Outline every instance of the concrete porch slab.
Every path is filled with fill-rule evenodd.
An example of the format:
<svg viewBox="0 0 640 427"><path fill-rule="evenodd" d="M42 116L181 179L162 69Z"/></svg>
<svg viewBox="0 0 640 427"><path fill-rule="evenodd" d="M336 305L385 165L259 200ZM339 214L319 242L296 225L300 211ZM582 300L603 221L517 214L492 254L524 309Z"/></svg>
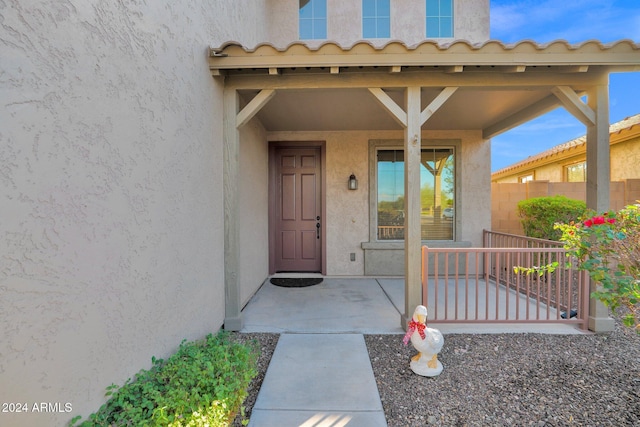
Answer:
<svg viewBox="0 0 640 427"><path fill-rule="evenodd" d="M355 333L378 334L403 333L398 312L376 280L372 278L324 278L323 282L317 285L303 288L284 288L273 285L267 280L243 310L244 326L241 332L303 333Z"/></svg>

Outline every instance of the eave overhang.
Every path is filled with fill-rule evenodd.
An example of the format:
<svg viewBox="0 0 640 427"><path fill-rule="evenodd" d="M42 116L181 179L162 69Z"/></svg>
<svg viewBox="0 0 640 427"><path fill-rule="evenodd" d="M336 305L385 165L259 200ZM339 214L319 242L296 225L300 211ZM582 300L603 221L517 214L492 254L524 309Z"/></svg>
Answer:
<svg viewBox="0 0 640 427"><path fill-rule="evenodd" d="M276 70L285 69L302 72L314 69L335 74L343 69L376 70L386 67L392 72L398 72L410 67L427 67L442 68L442 72L460 72L481 67L498 67L498 71L509 73L527 72L542 67L553 67L562 72L585 72L591 66L604 66L613 71L640 71L640 45L630 40L624 40L609 44L593 41L572 45L565 41L556 41L546 44L540 44L527 40L514 44L504 44L498 41L491 41L481 44L473 44L460 40L445 44L427 41L413 46L408 46L398 41L391 41L381 47L362 40L346 49L333 42L326 42L317 47L311 47L301 42L295 42L284 48L278 48L265 42L250 50L235 42L228 42L217 48L210 48L209 68L215 73L224 72L261 71L274 74Z"/></svg>
<svg viewBox="0 0 640 427"><path fill-rule="evenodd" d="M508 45L497 41L475 44L460 40L449 43L423 42L412 47L394 40L380 47L364 40L346 48L334 42L325 42L315 48L299 41L280 49L266 42L250 49L235 42L228 42L217 48L210 48L208 62L213 76L224 80L226 88L237 91L244 103L248 102L262 90L276 91L273 99L256 114L267 131L398 130L403 129L375 100L373 93L380 99L387 96L402 107L404 89L410 86L421 87L421 105L427 106L446 88L457 88L456 93L422 126L422 130L481 130L483 138L488 139L563 105L583 121L593 120L579 98L595 87L608 85L609 72L640 71L640 45L628 40L607 44L591 41L575 45L562 41L545 44L526 41Z"/></svg>

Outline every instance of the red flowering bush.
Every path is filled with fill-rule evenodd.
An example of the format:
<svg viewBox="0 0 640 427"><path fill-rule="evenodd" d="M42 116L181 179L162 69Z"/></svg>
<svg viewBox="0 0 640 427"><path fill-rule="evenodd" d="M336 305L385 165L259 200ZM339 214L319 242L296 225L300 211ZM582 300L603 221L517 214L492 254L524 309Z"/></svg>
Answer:
<svg viewBox="0 0 640 427"><path fill-rule="evenodd" d="M591 278L599 285L597 291L592 293L592 297L597 298L613 310L622 306L628 308L628 313L623 316L624 325L634 327L640 334L640 205L630 205L617 212L608 212L601 215L590 215L577 222L566 224L556 224L555 228L562 232L562 238L569 255L577 258L579 269L588 271Z"/></svg>
<svg viewBox="0 0 640 427"><path fill-rule="evenodd" d="M614 224L615 222L615 218L607 218L604 216L595 216L595 217L585 220L583 223L585 227L590 227L594 225L601 225L609 223L610 224Z"/></svg>

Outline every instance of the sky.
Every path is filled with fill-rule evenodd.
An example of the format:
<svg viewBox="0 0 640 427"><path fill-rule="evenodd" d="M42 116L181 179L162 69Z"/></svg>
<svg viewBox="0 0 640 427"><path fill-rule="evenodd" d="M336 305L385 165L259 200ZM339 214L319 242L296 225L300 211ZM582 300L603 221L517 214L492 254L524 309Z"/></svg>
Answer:
<svg viewBox="0 0 640 427"><path fill-rule="evenodd" d="M522 40L532 40L538 43L547 43L561 38L575 45L592 39L607 43L627 39L640 44L640 0L490 0L491 10L491 39L507 43L515 43ZM492 140L492 171L496 171L538 153L586 134L586 127L563 108L559 108L536 119L495 137ZM627 117L640 113L640 72L611 74L609 91L610 113L610 123L615 123Z"/></svg>

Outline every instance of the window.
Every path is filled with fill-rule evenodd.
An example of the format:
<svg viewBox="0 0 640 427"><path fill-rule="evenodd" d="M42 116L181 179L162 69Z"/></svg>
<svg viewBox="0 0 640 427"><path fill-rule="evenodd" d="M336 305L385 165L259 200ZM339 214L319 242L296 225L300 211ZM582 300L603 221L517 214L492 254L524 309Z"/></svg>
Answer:
<svg viewBox="0 0 640 427"><path fill-rule="evenodd" d="M526 175L518 177L518 182L520 183L524 183L535 180L534 179L534 175L533 174L530 174Z"/></svg>
<svg viewBox="0 0 640 427"><path fill-rule="evenodd" d="M363 38L390 38L390 0L362 0L363 22Z"/></svg>
<svg viewBox="0 0 640 427"><path fill-rule="evenodd" d="M455 176L454 147L433 147L421 149L421 240L454 240L455 195ZM404 151L400 149L391 149L379 148L376 153L377 211L377 241L404 240Z"/></svg>
<svg viewBox="0 0 640 427"><path fill-rule="evenodd" d="M586 171L587 167L586 162L578 163L566 166L565 169L566 182L586 182Z"/></svg>
<svg viewBox="0 0 640 427"><path fill-rule="evenodd" d="M308 39L327 39L327 19L326 0L300 0L299 5L299 34L301 40Z"/></svg>
<svg viewBox="0 0 640 427"><path fill-rule="evenodd" d="M453 0L426 0L426 38L448 38L453 37Z"/></svg>

